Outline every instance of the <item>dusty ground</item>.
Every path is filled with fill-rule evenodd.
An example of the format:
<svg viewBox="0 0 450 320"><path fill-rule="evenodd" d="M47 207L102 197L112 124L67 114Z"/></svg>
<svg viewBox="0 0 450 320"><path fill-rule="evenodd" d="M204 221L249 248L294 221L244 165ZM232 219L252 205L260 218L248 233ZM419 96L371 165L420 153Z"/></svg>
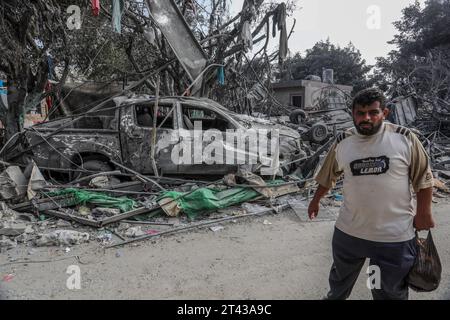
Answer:
<svg viewBox="0 0 450 320"><path fill-rule="evenodd" d="M331 262L331 238L334 225L333 221L311 222L300 222L294 211L289 210L277 215L270 215L224 224L225 229L217 232L205 229L165 237L115 249L102 249L97 242L76 246L68 254L61 248L36 248L36 253L28 254L30 247L17 247L0 256L0 299L320 299L327 293L327 278ZM432 232L443 263L443 277L439 289L431 293L411 293L411 299L450 299L450 242L450 201L439 199L440 203L433 206L438 227ZM68 265L79 264L81 272L81 289L69 290L66 286ZM370 293L365 284L367 280L364 267L350 299L371 299ZM14 260L30 259L28 264L4 264ZM59 261L35 263L30 261L64 259ZM82 265L71 255L80 255ZM263 224L266 219L273 224ZM13 273L13 278L3 277Z"/></svg>

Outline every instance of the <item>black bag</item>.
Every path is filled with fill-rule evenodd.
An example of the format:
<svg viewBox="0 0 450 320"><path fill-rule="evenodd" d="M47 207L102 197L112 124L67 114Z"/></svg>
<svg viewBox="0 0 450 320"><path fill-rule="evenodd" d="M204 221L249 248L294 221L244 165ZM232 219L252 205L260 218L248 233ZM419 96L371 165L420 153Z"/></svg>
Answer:
<svg viewBox="0 0 450 320"><path fill-rule="evenodd" d="M433 241L430 229L426 239L420 238L416 230L416 236L417 256L414 264L408 275L407 281L410 288L418 292L429 292L438 288L441 278L442 267L438 253Z"/></svg>

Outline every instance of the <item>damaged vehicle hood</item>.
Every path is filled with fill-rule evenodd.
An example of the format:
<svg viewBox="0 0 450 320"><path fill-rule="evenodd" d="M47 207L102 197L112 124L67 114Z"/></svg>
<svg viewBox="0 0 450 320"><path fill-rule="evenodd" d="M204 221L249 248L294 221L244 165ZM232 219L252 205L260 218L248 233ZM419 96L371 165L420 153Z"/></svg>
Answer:
<svg viewBox="0 0 450 320"><path fill-rule="evenodd" d="M285 136L296 139L300 139L300 134L295 130L286 126L276 123L266 119L257 118L252 116L244 115L239 115L239 116L232 114L233 118L246 128L265 129L269 130L274 128L279 130L281 136Z"/></svg>

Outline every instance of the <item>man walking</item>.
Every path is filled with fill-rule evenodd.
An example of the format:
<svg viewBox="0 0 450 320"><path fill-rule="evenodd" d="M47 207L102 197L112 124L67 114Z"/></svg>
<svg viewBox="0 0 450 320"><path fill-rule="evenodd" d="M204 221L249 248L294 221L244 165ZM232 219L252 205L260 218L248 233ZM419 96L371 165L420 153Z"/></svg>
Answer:
<svg viewBox="0 0 450 320"><path fill-rule="evenodd" d="M330 290L326 299L346 299L350 294L366 258L370 259L369 265L376 265L380 269L381 285L371 290L374 299L408 299L408 287L406 278L414 262L416 253L414 228L419 231L435 227L431 211L433 179L427 154L417 137L407 128L383 121L390 111L385 106L385 96L377 89L371 88L360 91L355 97L352 104L354 127L340 134L332 146L316 178L319 186L308 208L309 219L314 219L319 211L319 201L335 184L337 179L343 174L343 192L344 200L336 223L332 242L333 262L329 277ZM418 202L415 209L411 190L411 185Z"/></svg>

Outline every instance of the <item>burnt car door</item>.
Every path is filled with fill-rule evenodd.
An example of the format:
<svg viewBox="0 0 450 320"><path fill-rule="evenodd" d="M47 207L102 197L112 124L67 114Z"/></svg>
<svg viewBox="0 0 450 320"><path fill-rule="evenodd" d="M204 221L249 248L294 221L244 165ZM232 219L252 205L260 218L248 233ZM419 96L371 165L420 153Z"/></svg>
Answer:
<svg viewBox="0 0 450 320"><path fill-rule="evenodd" d="M153 173L153 167L151 157L151 149L153 134L154 101L148 101L134 103L126 107L122 108L122 112L120 124L120 129L123 160L129 167L141 173L148 174ZM177 172L177 165L171 159L171 152L173 145L173 138L177 128L175 113L176 102L163 102L159 101L157 109L156 126L156 140L155 159L157 170L161 173L172 174Z"/></svg>
<svg viewBox="0 0 450 320"><path fill-rule="evenodd" d="M183 162L179 162L178 172L182 174L221 175L231 172L236 172L237 166L235 156L232 156L234 162L230 163L230 157L227 158L227 148L225 147L227 136L227 130L233 130L237 129L233 123L224 112L209 108L203 104L196 104L192 101L188 102L182 102L180 105L180 133L184 130L185 134L181 134L181 141L186 141L185 149L188 153ZM233 150L233 144L228 148Z"/></svg>

